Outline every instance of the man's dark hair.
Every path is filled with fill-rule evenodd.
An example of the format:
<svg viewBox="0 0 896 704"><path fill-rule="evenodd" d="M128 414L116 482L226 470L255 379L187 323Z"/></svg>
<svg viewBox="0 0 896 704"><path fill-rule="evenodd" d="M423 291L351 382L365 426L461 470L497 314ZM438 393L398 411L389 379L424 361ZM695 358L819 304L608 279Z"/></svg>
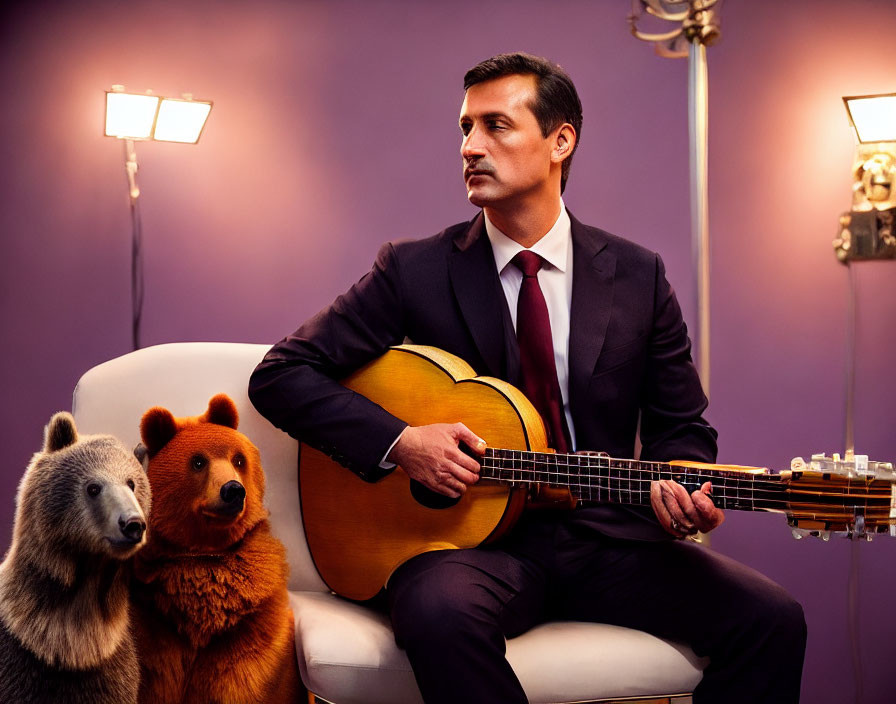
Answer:
<svg viewBox="0 0 896 704"><path fill-rule="evenodd" d="M530 107L545 137L560 125L567 122L572 125L576 133L576 143L572 153L564 160L561 172L561 194L565 187L574 153L581 137L582 115L582 106L574 84L566 72L558 65L546 59L524 53L509 53L497 55L481 62L469 70L464 77L464 91L476 84L510 75L533 75L537 78L536 96L534 102Z"/></svg>

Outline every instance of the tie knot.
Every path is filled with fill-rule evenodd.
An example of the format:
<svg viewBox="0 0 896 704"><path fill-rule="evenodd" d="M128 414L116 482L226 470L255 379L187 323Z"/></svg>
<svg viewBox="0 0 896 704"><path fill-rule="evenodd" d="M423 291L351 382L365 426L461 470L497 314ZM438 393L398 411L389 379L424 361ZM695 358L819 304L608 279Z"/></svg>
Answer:
<svg viewBox="0 0 896 704"><path fill-rule="evenodd" d="M544 262L541 256L529 250L522 250L515 255L511 261L519 270L523 273L524 277L535 277L542 266Z"/></svg>

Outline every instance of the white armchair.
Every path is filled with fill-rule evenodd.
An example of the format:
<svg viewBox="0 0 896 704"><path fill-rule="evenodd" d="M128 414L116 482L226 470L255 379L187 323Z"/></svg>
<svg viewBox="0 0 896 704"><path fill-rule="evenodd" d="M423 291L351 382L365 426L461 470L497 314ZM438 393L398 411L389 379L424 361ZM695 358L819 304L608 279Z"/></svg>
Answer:
<svg viewBox="0 0 896 704"><path fill-rule="evenodd" d="M297 482L298 443L262 418L247 399L248 376L268 349L266 345L231 343L174 343L143 349L103 363L85 373L74 391L73 412L81 433L112 433L131 446L139 442L139 419L153 405L164 405L176 415L201 414L212 395L223 391L233 398L240 412L240 429L258 446L267 476L267 503L274 532L286 546L291 570L289 589L295 619L297 660L309 695L336 704L417 704L422 701L406 656L395 644L387 615L331 594L317 573L305 542ZM683 645L667 642L642 632L601 624L559 622L543 624L507 643L507 657L532 703L611 701L644 697L689 701L688 694L700 680L705 662Z"/></svg>

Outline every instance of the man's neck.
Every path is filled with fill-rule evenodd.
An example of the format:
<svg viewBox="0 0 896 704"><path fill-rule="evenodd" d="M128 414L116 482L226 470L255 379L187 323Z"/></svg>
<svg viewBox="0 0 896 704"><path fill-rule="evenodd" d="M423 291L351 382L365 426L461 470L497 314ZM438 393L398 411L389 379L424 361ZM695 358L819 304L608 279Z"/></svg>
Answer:
<svg viewBox="0 0 896 704"><path fill-rule="evenodd" d="M504 209L499 205L484 207L485 213L491 222L504 234L524 247L530 248L551 230L560 213L561 201L558 193L556 198L548 199L538 199L530 203L516 204L511 208Z"/></svg>

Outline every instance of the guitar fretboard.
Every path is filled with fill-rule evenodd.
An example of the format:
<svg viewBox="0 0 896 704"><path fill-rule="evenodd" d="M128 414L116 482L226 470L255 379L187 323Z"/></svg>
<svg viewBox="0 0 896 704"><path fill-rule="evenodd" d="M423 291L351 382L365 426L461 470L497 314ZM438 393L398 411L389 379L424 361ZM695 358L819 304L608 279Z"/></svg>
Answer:
<svg viewBox="0 0 896 704"><path fill-rule="evenodd" d="M481 477L503 482L525 484L536 483L567 488L578 501L643 505L650 505L650 482L661 480L674 480L690 491L696 490L706 481L711 482L713 499L718 508L737 510L783 510L787 508L786 487L779 475L746 473L722 469L712 469L678 466L665 463L611 458L601 454L566 454L487 448L481 463Z"/></svg>

